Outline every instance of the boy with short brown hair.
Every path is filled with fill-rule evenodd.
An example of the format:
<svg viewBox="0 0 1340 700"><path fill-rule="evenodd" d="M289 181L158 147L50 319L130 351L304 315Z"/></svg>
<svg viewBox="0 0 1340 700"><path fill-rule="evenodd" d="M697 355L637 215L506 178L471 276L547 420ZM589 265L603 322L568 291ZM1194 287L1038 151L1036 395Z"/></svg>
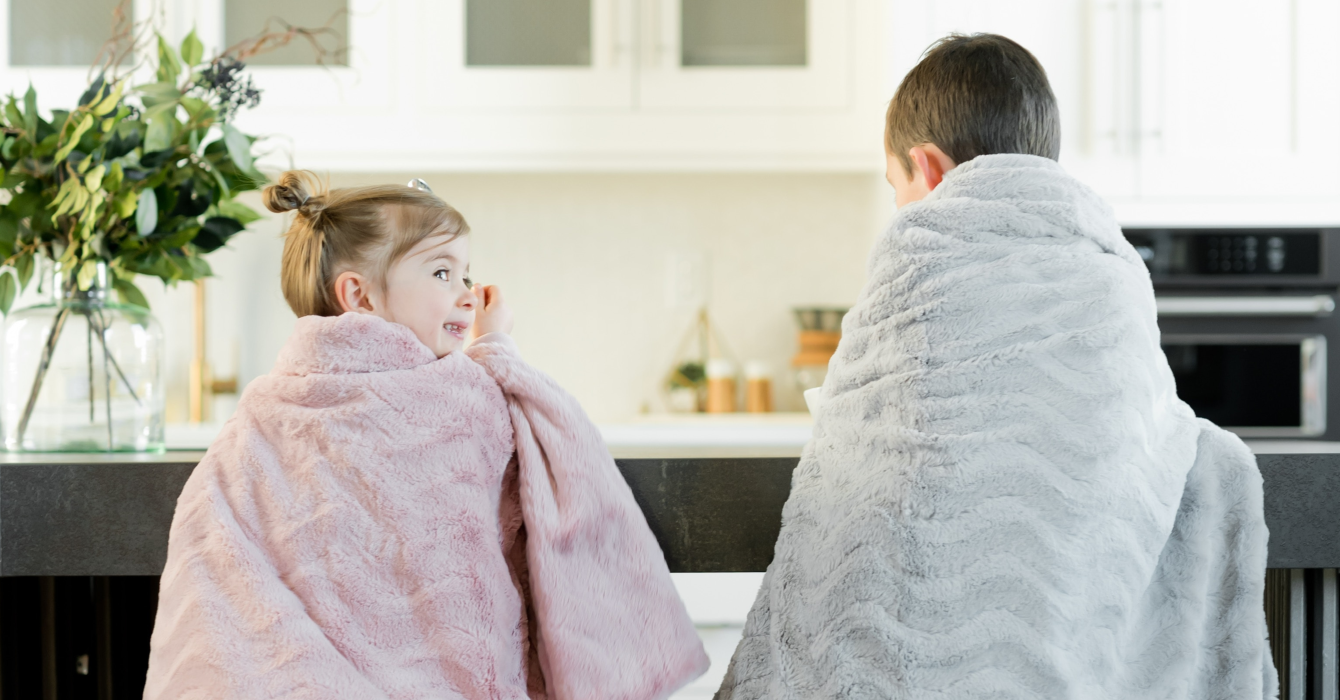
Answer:
<svg viewBox="0 0 1340 700"><path fill-rule="evenodd" d="M898 194L898 207L921 199L939 184L945 172L980 155L1017 153L1035 155L1054 160L1059 159L1061 136L1059 110L1042 65L1025 48L1005 37L988 33L970 36L950 35L936 43L902 81L886 112L885 147L888 164L886 175Z"/></svg>
<svg viewBox="0 0 1340 700"><path fill-rule="evenodd" d="M843 337L816 402L814 435L796 469L775 553L718 696L721 700L798 700L816 698L1273 698L1278 679L1268 651L1263 605L1266 540L1260 476L1253 455L1238 438L1200 419L1180 399L1161 347L1149 274L1101 198L1060 168L1056 103L1041 67L1025 49L1002 36L951 36L936 44L904 81L890 105L885 149L900 209L872 253L866 287L843 323Z"/></svg>

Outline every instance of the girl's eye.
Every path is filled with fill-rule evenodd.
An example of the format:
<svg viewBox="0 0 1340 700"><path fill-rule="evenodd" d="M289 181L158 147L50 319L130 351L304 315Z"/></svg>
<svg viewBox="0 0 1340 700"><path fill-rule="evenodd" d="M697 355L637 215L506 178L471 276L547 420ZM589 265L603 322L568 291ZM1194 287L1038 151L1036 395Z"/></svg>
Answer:
<svg viewBox="0 0 1340 700"><path fill-rule="evenodd" d="M471 278L467 276L462 279L467 289L473 288L474 284Z"/></svg>
<svg viewBox="0 0 1340 700"><path fill-rule="evenodd" d="M439 279L443 281L449 281L450 275L449 271L445 269L439 269L434 272L434 276Z"/></svg>

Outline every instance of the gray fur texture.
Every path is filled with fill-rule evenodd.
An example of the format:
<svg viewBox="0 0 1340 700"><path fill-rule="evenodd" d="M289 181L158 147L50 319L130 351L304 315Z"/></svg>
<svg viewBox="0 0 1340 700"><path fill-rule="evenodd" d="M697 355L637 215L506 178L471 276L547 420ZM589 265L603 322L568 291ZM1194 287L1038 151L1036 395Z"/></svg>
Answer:
<svg viewBox="0 0 1340 700"><path fill-rule="evenodd" d="M925 200L902 208L873 250L866 287L844 323L842 342L830 366L814 431L794 478L775 555L717 698L724 700L846 698L941 700L950 698L1201 699L1276 697L1277 676L1269 655L1263 605L1267 533L1263 518L1261 478L1252 453L1234 436L1197 417L1180 399L1160 346L1151 279L1104 203L1052 160L1027 155L989 155L961 165Z"/></svg>

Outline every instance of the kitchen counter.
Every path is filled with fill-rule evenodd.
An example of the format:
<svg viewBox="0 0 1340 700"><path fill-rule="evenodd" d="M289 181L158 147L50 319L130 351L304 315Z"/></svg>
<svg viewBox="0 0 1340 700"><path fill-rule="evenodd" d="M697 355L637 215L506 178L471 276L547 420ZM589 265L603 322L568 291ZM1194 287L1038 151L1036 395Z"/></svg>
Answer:
<svg viewBox="0 0 1340 700"><path fill-rule="evenodd" d="M158 455L0 455L0 575L158 575L164 563L168 532L177 496L203 451L173 451ZM657 446L655 429L611 446L611 451L661 545L673 572L763 571L769 562L800 449L789 442L797 429L791 426L772 434L765 430L750 439L774 439L771 447L721 441L717 445L685 441ZM1273 568L1324 568L1340 566L1340 443L1264 441L1253 443L1265 483L1265 516L1271 532L1268 565ZM770 450L791 455L740 456L741 452Z"/></svg>
<svg viewBox="0 0 1340 700"><path fill-rule="evenodd" d="M798 457L811 436L812 422L809 413L784 413L754 414L737 413L733 414L652 414L617 423L605 423L598 426L612 455L619 458L776 457ZM204 450L211 444L222 424L171 424L167 426L167 447L174 450Z"/></svg>

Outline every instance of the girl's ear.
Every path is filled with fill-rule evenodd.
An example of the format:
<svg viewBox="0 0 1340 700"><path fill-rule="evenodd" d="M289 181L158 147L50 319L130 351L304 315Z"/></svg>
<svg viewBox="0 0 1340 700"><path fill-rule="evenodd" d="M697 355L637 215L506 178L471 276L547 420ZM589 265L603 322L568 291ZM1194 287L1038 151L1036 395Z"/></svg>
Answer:
<svg viewBox="0 0 1340 700"><path fill-rule="evenodd" d="M370 280L355 271L345 271L337 277L334 287L336 301L342 312L375 313L371 296L372 286Z"/></svg>

